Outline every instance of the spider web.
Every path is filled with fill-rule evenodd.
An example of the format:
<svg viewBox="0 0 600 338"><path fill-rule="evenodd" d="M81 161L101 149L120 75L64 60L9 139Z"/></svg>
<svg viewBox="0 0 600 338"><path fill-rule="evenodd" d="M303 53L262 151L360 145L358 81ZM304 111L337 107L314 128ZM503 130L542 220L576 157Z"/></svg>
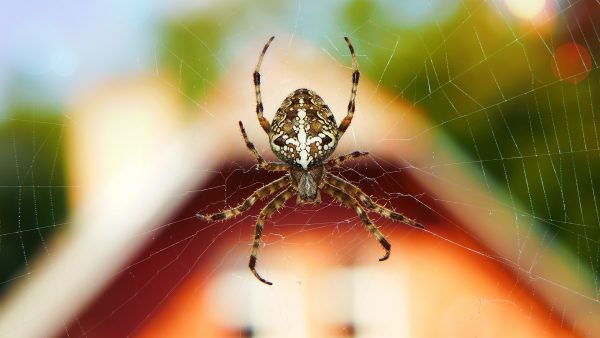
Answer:
<svg viewBox="0 0 600 338"><path fill-rule="evenodd" d="M476 322L486 319L492 308L513 308L533 323L535 311L516 303L513 296L523 293L537 298L540 284L567 294L591 318L600 316L600 211L599 204L600 140L598 136L598 110L599 5L597 1L540 1L546 9L532 20L522 17L529 9L515 9L506 1L452 1L432 0L411 4L382 1L329 2L318 6L313 2L207 5L198 15L184 16L192 5L179 4L160 16L163 34L145 54L141 67L185 97L190 111L201 111L207 119L219 119L202 102L213 93L244 43L282 29L290 35L278 42L292 52L297 41L308 40L343 68L350 63L341 37L348 34L357 50L362 76L376 83L375 93L389 91L394 96L389 105L405 101L408 114L424 114L430 123L411 136L399 139L392 131L401 127L403 116L393 119L387 131L372 133L379 148L417 148L424 139L447 139L447 147L424 155L427 165L416 164L401 153L393 160L364 148L353 133L359 126L353 123L346 135L354 149L373 152L367 159L346 164L334 172L359 186L377 201L428 225L422 233L374 214L370 216L392 243L392 259L416 261L434 276L446 271L441 262L394 244L421 238L497 268L510 277L497 282L515 291L510 297L477 299L477 311L440 320L443 328L453 327L444 321L455 321L462 331L444 331L444 337L466 332L491 337L499 328L482 329ZM174 218L139 233L140 237L151 233L151 243L121 269L112 287L125 284L97 309L88 310L71 322L66 319L59 336L101 336L104 331L128 335L144 334L147 326L169 305L181 286L194 277L196 297L206 288L213 290L215 311L234 312L221 324L239 329L239 336L259 335L277 329L271 322L222 303L238 303L252 313L263 311L257 299L274 299L282 316L292 318L301 301L282 291L265 291L246 269L254 222L264 201L239 217L222 224L206 224L193 219L194 212L213 212L236 204L280 175L257 171L248 154L204 167L197 174L208 177L202 186L183 191L187 199ZM23 102L14 103L2 127L3 168L0 172L3 206L0 215L0 252L3 292L37 275L31 261L54 255L47 241L53 232L70 227L66 197L75 187L65 184L63 139L69 115L53 102L17 91ZM295 270L301 258L295 251L329 252L326 265L331 271L322 284L348 285L349 277L376 284L378 272L369 265L380 248L353 211L346 209L324 196L324 204L298 207L291 199L265 226L258 270L274 283L303 285ZM451 210L459 209L466 215L482 210L493 216L509 213L514 230L494 248L484 233L475 231ZM416 176L439 182L452 182L448 168L466 172L495 200L494 209L480 198L464 199L474 191L458 182L454 197L442 197L416 180ZM542 301L552 311L548 322L555 321L566 330L576 327L583 336L594 336L594 329L581 329L566 312L568 307L559 297ZM373 326L368 316L351 323L341 314L332 320L345 334ZM572 269L548 275L541 270L549 251L564 259ZM289 320L285 322L291 335L309 336ZM395 330L393 319L377 324L410 337L410 331ZM582 292L579 284L569 284L566 280L580 281L593 289L591 293ZM276 102L265 102L267 118L271 118ZM561 47L575 57L564 61L558 51ZM394 282L404 286L410 278L401 273ZM368 109L359 102L356 114L368 114ZM129 310L135 313L128 323L120 321ZM341 106L334 110L338 122L343 116ZM351 85L349 80L336 86L345 91ZM262 72L268 77L270 65L265 61ZM354 304L372 304L358 296ZM399 304L412 297L400 293ZM490 232L502 231L502 225L493 225ZM395 299L390 289L387 294L374 294ZM210 265L197 279L197 270ZM249 137L254 140L265 136L255 133ZM570 64L581 65L575 70L567 69ZM233 292L237 287L250 293ZM230 292L236 297L218 296ZM241 138L231 129L232 138Z"/></svg>

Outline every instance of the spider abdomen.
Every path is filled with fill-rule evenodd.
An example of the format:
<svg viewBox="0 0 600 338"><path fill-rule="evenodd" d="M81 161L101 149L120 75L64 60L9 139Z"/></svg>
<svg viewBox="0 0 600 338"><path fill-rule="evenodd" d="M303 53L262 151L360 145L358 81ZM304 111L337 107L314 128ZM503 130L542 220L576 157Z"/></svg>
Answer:
<svg viewBox="0 0 600 338"><path fill-rule="evenodd" d="M319 95L309 89L297 89L285 99L275 115L269 133L270 144L273 151L278 158L288 164L301 167L305 170L321 163L331 155L337 146L338 134L338 129L332 112Z"/></svg>

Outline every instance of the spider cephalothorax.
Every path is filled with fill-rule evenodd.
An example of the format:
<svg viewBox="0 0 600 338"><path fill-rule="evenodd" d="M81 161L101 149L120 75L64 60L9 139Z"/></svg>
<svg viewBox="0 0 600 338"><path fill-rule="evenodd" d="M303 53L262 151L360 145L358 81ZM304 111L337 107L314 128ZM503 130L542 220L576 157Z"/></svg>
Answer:
<svg viewBox="0 0 600 338"><path fill-rule="evenodd" d="M297 195L297 204L312 203L321 203L320 191L324 191L340 203L355 210L367 228L387 251L380 261L386 260L390 254L390 244L368 217L365 208L391 219L401 221L409 225L422 228L420 224L396 212L373 202L371 198L354 185L347 181L327 171L349 160L369 154L357 151L328 160L334 151L340 139L351 123L355 109L355 100L359 77L358 63L352 46L347 36L345 39L351 53L353 67L351 96L346 116L338 126L331 111L319 95L309 89L297 89L284 100L271 123L263 116L263 108L260 87L260 67L264 56L274 36L264 46L253 76L257 101L256 110L259 123L268 136L272 151L282 162L267 162L258 152L248 137L241 121L239 123L240 129L246 144L261 168L271 171L286 171L288 174L257 190L241 204L234 208L210 215L197 214L198 217L210 221L224 220L238 215L247 210L258 200L282 190L276 197L263 208L257 220L253 245L249 266L254 275L263 283L273 284L260 276L255 269L258 250L265 220L270 216L295 194Z"/></svg>
<svg viewBox="0 0 600 338"><path fill-rule="evenodd" d="M297 192L298 196L297 200L297 204L303 204L308 202L321 203L319 189L322 188L324 169L321 163L307 170L299 168L291 168L290 171L291 184L297 187Z"/></svg>

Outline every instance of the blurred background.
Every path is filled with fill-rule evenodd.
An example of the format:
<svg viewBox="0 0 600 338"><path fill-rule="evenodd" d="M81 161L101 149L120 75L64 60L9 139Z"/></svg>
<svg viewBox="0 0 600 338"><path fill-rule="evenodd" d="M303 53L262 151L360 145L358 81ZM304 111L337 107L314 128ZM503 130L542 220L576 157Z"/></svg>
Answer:
<svg viewBox="0 0 600 338"><path fill-rule="evenodd" d="M9 313L22 304L25 314L37 300L42 308L47 301L28 289L34 285L51 293L54 287L42 277L64 261L63 279L82 270L66 262L85 250L83 264L104 277L86 274L94 288L72 297L82 299L48 331L31 331L24 336L166 336L180 328L179 336L281 336L262 314L261 299L277 299L276 306L315 312L309 300L357 295L354 303L333 305L318 317L354 307L355 321L333 316L339 336L504 336L502 324L481 329L476 322L524 313L522 336L596 336L598 328L574 319L578 309L591 319L600 317L600 73L600 4L593 0L566 0L288 1L65 1L54 2L32 1L3 4L0 15L0 310ZM357 52L365 93L356 111L367 124L370 115L380 118L385 129L370 129L370 146L361 142L358 119L347 136L346 150L386 150L341 172L385 203L433 226L423 233L382 220L383 228L407 257L406 271L378 276L381 265L360 265L377 257L372 240L352 212L332 205L302 209L290 202L266 241L272 255L284 255L291 264L300 266L302 251L324 250L337 258L324 265L331 270L299 269L328 277L319 291L298 290L302 277L286 285L285 262L260 261L266 272L286 287L265 291L250 278L245 266L257 207L244 219L223 224L206 224L192 219L195 211L210 212L240 203L249 193L278 176L255 172L234 123L241 117L264 154L270 153L254 118L252 71L263 43L272 35L278 35L262 66L264 92L282 87L282 94L265 94L266 117L270 119L294 80L305 74L308 82L297 85L332 91L336 118L341 121L350 89L349 55L342 37L349 36ZM418 317L419 308L444 303L432 290L429 302L415 305L407 270L419 276L413 283L442 282L460 274L464 288L483 276L504 287L451 307L452 317ZM377 324L384 327L403 323L396 333L362 330L371 306L397 314ZM291 324L292 315L276 319L290 336L335 336ZM439 259L452 250L473 270L448 273ZM451 210L469 215L507 216L510 222L468 224ZM18 315L3 317L15 337L37 317L20 320ZM439 179L459 185L445 196L425 183ZM410 235L432 246L432 256L411 247ZM570 296L571 303L548 290L539 292L535 284L540 281ZM545 257L554 257L564 265L547 264L539 274L531 271ZM339 70L344 76L319 79L323 66ZM385 292L357 286L371 283L369 276L377 276ZM421 335L418 326L431 326L437 320L445 329ZM370 291L375 299L392 298L394 307L363 300ZM95 263L94 258L116 256L110 269ZM91 229L72 250L65 250L84 230ZM370 253L352 259L351 253L367 245ZM451 172L457 171L478 187L476 191ZM197 323L172 324L187 314ZM176 298L199 300L179 307ZM148 288L149 282L165 278L170 281ZM113 214L109 228L98 220ZM129 314L120 310L134 303L140 303ZM196 334L190 327L208 320ZM239 302L248 312L229 308ZM458 285L446 294L466 291ZM227 105L235 116L223 117ZM211 322L204 314L213 312L216 319ZM165 275L174 264L179 272ZM224 135L228 142L211 143ZM408 149L424 151L406 156ZM236 329L208 329L212 325ZM430 267L420 275L414 269ZM147 207L152 214L137 213Z"/></svg>

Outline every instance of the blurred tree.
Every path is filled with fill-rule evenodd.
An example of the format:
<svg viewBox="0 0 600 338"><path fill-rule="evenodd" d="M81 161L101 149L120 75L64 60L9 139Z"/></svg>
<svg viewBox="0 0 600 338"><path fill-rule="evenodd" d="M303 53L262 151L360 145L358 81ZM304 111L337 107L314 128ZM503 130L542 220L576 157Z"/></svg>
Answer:
<svg viewBox="0 0 600 338"><path fill-rule="evenodd" d="M30 264L37 255L49 255L46 246L50 234L65 224L67 210L65 178L64 172L63 129L62 117L54 111L48 111L38 108L19 108L13 107L11 117L0 126L0 153L8 155L0 158L0 234L0 293L4 292L13 281L17 282L35 272L30 269Z"/></svg>

